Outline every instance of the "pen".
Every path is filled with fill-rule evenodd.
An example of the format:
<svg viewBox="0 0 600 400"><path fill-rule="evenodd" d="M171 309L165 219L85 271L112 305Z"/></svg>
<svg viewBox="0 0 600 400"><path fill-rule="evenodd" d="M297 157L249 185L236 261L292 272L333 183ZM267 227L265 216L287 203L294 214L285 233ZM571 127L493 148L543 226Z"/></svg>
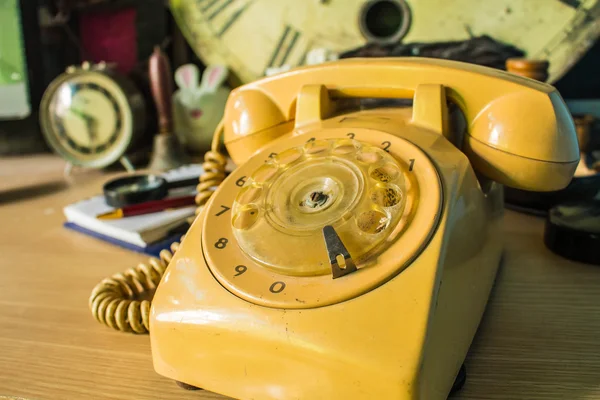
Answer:
<svg viewBox="0 0 600 400"><path fill-rule="evenodd" d="M98 219L118 219L137 215L141 215L163 211L168 209L189 206L195 204L195 195L188 196L150 201L120 208L114 210L97 216Z"/></svg>

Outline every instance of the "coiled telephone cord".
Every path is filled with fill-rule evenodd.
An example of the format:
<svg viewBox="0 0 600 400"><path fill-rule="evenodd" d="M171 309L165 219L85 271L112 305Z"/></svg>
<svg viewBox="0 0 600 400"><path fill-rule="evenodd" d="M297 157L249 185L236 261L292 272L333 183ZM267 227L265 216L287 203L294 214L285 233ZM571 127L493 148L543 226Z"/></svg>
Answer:
<svg viewBox="0 0 600 400"><path fill-rule="evenodd" d="M173 256L180 246L180 242L175 242L170 245L170 250L162 250L159 254L159 258L152 257L146 263L142 263L121 273L116 274L103 280L95 286L89 299L89 306L95 319L99 322L117 330L125 332L144 333L149 332L149 321L151 298ZM200 177L195 200L197 205L196 217L225 177L225 171L227 159L219 150L220 141L223 131L223 121L221 121L215 131L211 145L211 150L205 154L204 161L202 165L204 172Z"/></svg>

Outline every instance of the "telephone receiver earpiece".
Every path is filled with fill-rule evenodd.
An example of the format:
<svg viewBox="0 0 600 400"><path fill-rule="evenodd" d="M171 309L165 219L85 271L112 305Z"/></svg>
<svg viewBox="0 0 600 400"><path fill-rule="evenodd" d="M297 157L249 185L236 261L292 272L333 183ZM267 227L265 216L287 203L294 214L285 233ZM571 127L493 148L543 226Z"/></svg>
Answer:
<svg viewBox="0 0 600 400"><path fill-rule="evenodd" d="M565 103L555 88L550 85L499 70L467 63L437 59L411 57L371 59L352 58L314 66L303 67L245 85L232 91L225 112L225 142L233 160L238 165L278 136L310 127L334 115L338 99L381 98L413 99L411 125L451 138L448 125L447 100L454 102L461 110L467 122L467 132L459 148L467 155L474 169L491 179L511 187L527 190L548 191L563 189L571 180L580 158L575 126Z"/></svg>

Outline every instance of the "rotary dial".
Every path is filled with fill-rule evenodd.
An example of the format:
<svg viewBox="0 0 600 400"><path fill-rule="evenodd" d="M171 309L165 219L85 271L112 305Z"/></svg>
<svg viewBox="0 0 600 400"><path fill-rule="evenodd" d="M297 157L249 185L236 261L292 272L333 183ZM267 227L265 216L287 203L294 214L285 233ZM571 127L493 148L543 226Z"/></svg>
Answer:
<svg viewBox="0 0 600 400"><path fill-rule="evenodd" d="M347 299L375 288L405 268L426 245L437 224L441 208L441 187L437 171L425 153L404 139L372 129L356 128L351 132L341 128L332 128L279 140L235 170L222 184L204 209L202 247L207 264L215 277L227 290L248 301L269 307L302 308L318 307Z"/></svg>
<svg viewBox="0 0 600 400"><path fill-rule="evenodd" d="M287 275L319 275L331 273L322 230L326 226L333 227L356 263L379 247L397 224L404 208L405 181L401 165L382 149L352 140L316 140L299 147L290 149L277 156L254 172L236 198L232 211L233 232L239 245L247 255L266 267ZM265 237L271 238L267 243Z"/></svg>

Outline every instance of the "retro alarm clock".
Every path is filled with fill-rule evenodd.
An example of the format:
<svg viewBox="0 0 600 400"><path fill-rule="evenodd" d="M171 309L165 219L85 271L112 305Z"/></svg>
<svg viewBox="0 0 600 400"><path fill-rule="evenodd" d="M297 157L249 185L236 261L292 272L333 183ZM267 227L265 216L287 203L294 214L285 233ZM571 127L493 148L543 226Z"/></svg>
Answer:
<svg viewBox="0 0 600 400"><path fill-rule="evenodd" d="M40 122L44 136L50 147L72 165L90 168L102 168L120 160L128 170L134 169L126 158L126 152L143 132L145 124L145 103L142 95L132 82L105 63L92 64L85 61L80 67L71 66L51 83L43 95L40 108Z"/></svg>
<svg viewBox="0 0 600 400"><path fill-rule="evenodd" d="M182 242L144 266L106 280L94 289L89 301L97 320L122 331L149 332L155 371L173 380L239 399L445 399L453 386L485 309L502 255L503 185L546 192L567 186L579 162L576 131L563 99L552 86L498 70L452 61L416 58L389 59L346 59L298 69L238 87L231 93L198 187L199 214ZM365 108L360 99L404 99L406 106L399 102ZM237 167L224 178L226 158L219 149L221 133L226 150ZM141 285L152 289L157 285L152 303L135 299Z"/></svg>

